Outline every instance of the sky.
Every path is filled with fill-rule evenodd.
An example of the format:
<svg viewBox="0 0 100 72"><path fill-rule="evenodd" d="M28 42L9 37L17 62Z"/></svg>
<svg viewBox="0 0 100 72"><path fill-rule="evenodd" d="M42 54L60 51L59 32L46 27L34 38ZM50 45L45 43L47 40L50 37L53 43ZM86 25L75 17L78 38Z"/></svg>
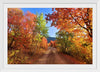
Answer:
<svg viewBox="0 0 100 72"><path fill-rule="evenodd" d="M45 14L52 13L52 11L53 13L52 8L21 8L21 9L25 14L28 10L29 11L34 14L36 14L38 11L38 14L43 13L44 15L43 14L44 18L46 17ZM51 22L49 21L46 25L48 28L49 26L48 35L49 33L49 37L56 37L56 32L58 32L57 28L53 27L55 26L49 27L51 26Z"/></svg>

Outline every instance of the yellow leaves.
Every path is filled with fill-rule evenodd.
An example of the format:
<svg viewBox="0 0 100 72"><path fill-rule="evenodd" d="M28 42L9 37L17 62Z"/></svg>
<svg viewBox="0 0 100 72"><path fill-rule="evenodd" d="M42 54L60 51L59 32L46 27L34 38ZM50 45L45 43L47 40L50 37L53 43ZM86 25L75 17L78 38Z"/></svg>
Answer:
<svg viewBox="0 0 100 72"><path fill-rule="evenodd" d="M15 34L14 31L11 31L12 36L16 35Z"/></svg>
<svg viewBox="0 0 100 72"><path fill-rule="evenodd" d="M80 42L81 42L85 39L82 38L80 38Z"/></svg>
<svg viewBox="0 0 100 72"><path fill-rule="evenodd" d="M68 51L67 47L66 49L66 53Z"/></svg>
<svg viewBox="0 0 100 72"><path fill-rule="evenodd" d="M20 50L16 50L16 53L20 52L18 51Z"/></svg>
<svg viewBox="0 0 100 72"><path fill-rule="evenodd" d="M13 51L10 55L10 57L14 56L15 52Z"/></svg>
<svg viewBox="0 0 100 72"><path fill-rule="evenodd" d="M86 47L88 51L92 49L92 44L91 44Z"/></svg>
<svg viewBox="0 0 100 72"><path fill-rule="evenodd" d="M71 39L74 41L75 41L75 38Z"/></svg>

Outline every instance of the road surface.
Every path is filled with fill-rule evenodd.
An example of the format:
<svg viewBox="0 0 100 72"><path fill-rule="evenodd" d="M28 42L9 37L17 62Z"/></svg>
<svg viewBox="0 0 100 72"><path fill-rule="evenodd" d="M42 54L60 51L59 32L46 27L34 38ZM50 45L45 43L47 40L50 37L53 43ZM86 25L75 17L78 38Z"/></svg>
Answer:
<svg viewBox="0 0 100 72"><path fill-rule="evenodd" d="M35 62L33 63L36 64L79 64L81 63L72 57L67 55L62 55L57 52L56 48L49 47L45 54L41 57Z"/></svg>

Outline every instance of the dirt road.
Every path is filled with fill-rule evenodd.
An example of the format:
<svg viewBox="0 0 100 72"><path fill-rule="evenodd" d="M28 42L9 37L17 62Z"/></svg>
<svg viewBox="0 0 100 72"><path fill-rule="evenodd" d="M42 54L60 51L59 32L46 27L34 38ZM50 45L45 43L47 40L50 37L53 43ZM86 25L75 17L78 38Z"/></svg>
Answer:
<svg viewBox="0 0 100 72"><path fill-rule="evenodd" d="M67 55L59 54L56 49L56 48L49 47L45 54L37 60L34 64L79 64L81 63L72 57Z"/></svg>

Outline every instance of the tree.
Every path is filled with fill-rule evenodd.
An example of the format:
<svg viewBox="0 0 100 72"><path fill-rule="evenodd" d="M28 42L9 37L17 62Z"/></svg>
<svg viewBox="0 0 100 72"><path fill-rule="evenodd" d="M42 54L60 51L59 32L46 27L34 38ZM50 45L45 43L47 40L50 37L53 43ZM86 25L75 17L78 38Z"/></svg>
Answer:
<svg viewBox="0 0 100 72"><path fill-rule="evenodd" d="M56 41L52 41L52 39L49 44L49 46L56 48Z"/></svg>
<svg viewBox="0 0 100 72"><path fill-rule="evenodd" d="M66 48L67 49L71 46L72 42L71 41L73 37L73 34L71 33L69 33L64 30L60 31L56 33L57 37L56 36L57 42L57 44L61 46L58 46L61 48L62 52L66 52Z"/></svg>
<svg viewBox="0 0 100 72"><path fill-rule="evenodd" d="M18 37L20 34L20 30L19 30L21 25L21 21L23 17L23 13L22 10L15 8L8 8L8 48L11 49L12 48L12 44L17 40L15 40L17 36Z"/></svg>
<svg viewBox="0 0 100 72"><path fill-rule="evenodd" d="M45 49L46 51L48 47L48 43L46 38L44 37L43 36L41 43L41 47Z"/></svg>
<svg viewBox="0 0 100 72"><path fill-rule="evenodd" d="M39 16L37 13L37 27L36 28L41 35L45 37L48 37L48 28L46 26L46 21L47 20L43 19L43 14L42 12Z"/></svg>
<svg viewBox="0 0 100 72"><path fill-rule="evenodd" d="M51 21L52 21L52 25L50 26L54 26L61 30L65 30L69 32L75 32L80 33L85 36L83 37L86 38L92 41L92 8L55 8L55 11L51 14L46 15L46 17L47 15L46 20Z"/></svg>
<svg viewBox="0 0 100 72"><path fill-rule="evenodd" d="M35 35L33 36L36 24L36 15L31 13L32 12L27 11L27 12L24 16L21 23L21 27L20 31L21 29L20 42L24 44L22 45L26 48L30 48L29 47L33 42L32 41L32 37L33 39Z"/></svg>
<svg viewBox="0 0 100 72"><path fill-rule="evenodd" d="M36 22L36 15L32 14L33 13L27 12L24 16L22 10L15 8L9 8L8 11L8 48L29 48L32 43L31 40L32 35L34 30L35 30Z"/></svg>

